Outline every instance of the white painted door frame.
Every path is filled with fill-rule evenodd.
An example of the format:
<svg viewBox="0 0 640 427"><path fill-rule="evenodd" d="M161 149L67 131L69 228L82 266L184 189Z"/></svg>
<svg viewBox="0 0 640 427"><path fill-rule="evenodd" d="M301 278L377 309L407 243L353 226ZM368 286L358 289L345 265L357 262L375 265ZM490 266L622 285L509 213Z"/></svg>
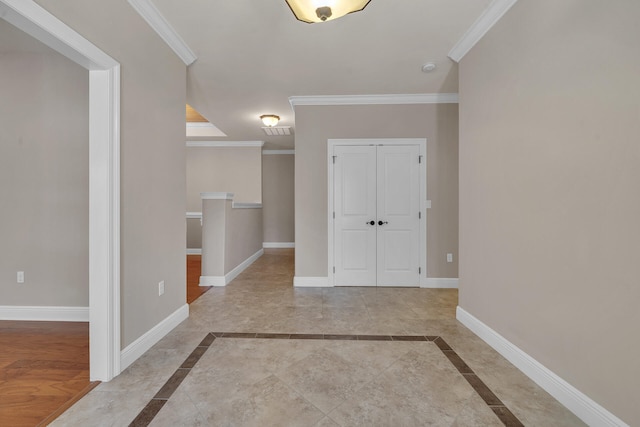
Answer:
<svg viewBox="0 0 640 427"><path fill-rule="evenodd" d="M420 208L421 216L419 224L420 242L420 252L419 256L421 273L419 278L421 283L425 282L427 277L426 258L427 251L426 238L427 177L426 173L427 153L427 138L375 138L361 139L357 138L355 139L328 139L327 144L328 208L328 263L327 267L328 275L328 286L335 286L335 279L333 268L335 264L334 255L334 171L333 155L335 146L346 145L356 146L359 145L417 145L419 148L419 155L422 156L420 167Z"/></svg>
<svg viewBox="0 0 640 427"><path fill-rule="evenodd" d="M36 3L29 0L0 0L0 17L83 67L89 71L90 96L89 105L90 112L89 141L89 260L90 380L109 381L120 373L121 348L120 337L120 92L120 64Z"/></svg>

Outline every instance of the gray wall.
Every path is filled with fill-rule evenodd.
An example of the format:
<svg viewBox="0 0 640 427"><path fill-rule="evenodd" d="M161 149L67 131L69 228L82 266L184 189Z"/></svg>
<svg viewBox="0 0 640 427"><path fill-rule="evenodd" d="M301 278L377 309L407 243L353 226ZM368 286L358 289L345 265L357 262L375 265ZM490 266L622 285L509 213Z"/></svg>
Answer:
<svg viewBox="0 0 640 427"><path fill-rule="evenodd" d="M640 342L638 338L640 288L637 281L640 276L640 143L640 49L640 2L634 1L565 0L520 0L460 63L460 306L630 425L640 425L638 406Z"/></svg>
<svg viewBox="0 0 640 427"><path fill-rule="evenodd" d="M293 154L277 154L275 155L263 155L262 166L263 170L262 183L263 202L264 242L294 242L295 236L294 213L294 166L295 160Z"/></svg>
<svg viewBox="0 0 640 427"><path fill-rule="evenodd" d="M0 270L0 305L29 306L88 306L89 180L89 139L88 114L89 90L88 71L0 19ZM16 271L25 271L25 284L16 284Z"/></svg>
<svg viewBox="0 0 640 427"><path fill-rule="evenodd" d="M327 106L296 106L295 205L295 240L296 244L295 275L301 277L327 277L327 246L328 242L327 217L327 140L337 138L427 138L427 198L432 201L432 208L427 211L427 277L450 278L458 277L457 262L458 238L458 106L454 104L424 105ZM446 253L454 253L454 263L446 263Z"/></svg>
<svg viewBox="0 0 640 427"><path fill-rule="evenodd" d="M186 303L185 226L185 204L186 194L184 105L186 101L186 66L130 6L127 1L73 0L58 2L37 0L42 6L115 59L121 64L121 246L122 346L125 347ZM158 297L158 283L165 280L165 294Z"/></svg>
<svg viewBox="0 0 640 427"><path fill-rule="evenodd" d="M261 147L188 147L187 152L187 211L198 212L202 211L202 201L199 193L206 192L229 192L234 193L234 202L251 202L260 203L262 199L262 164Z"/></svg>

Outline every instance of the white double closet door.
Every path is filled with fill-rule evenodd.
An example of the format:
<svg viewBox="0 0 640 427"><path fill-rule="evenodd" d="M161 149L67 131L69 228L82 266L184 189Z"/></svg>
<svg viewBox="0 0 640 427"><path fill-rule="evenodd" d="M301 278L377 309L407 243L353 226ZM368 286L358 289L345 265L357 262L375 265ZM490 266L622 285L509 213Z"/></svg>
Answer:
<svg viewBox="0 0 640 427"><path fill-rule="evenodd" d="M419 147L415 145L368 145L364 146L334 146L334 261L335 265L334 282L335 286L419 286L420 246L420 180Z"/></svg>

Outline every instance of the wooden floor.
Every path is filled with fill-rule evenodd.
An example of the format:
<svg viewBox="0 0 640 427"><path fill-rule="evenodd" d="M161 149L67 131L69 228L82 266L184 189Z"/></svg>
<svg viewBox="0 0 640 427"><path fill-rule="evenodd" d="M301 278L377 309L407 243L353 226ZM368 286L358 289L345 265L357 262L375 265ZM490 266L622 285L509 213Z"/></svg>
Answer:
<svg viewBox="0 0 640 427"><path fill-rule="evenodd" d="M9 426L13 427L46 425L99 382L89 383L89 334L88 323L68 322L42 322L0 321L0 426Z"/></svg>
<svg viewBox="0 0 640 427"><path fill-rule="evenodd" d="M190 304L212 287L203 287L199 286L199 282L201 273L201 255L187 255L187 303Z"/></svg>

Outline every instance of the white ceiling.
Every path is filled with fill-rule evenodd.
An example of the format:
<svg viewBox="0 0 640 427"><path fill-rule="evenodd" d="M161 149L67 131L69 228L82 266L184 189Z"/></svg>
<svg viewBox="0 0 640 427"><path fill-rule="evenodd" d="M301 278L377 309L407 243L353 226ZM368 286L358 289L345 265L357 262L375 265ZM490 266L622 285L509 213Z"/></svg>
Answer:
<svg viewBox="0 0 640 427"><path fill-rule="evenodd" d="M289 96L450 93L458 90L457 65L447 57L449 51L487 7L492 0L373 0L363 11L321 24L307 24L296 20L284 0L152 0L159 10L199 58L188 69L187 102L229 136L215 139L233 141L264 140L266 149L293 149L294 136L265 136L259 118L260 114L278 114L282 119L280 125L294 126L294 116L288 101ZM425 75L421 70L421 66L428 61L436 62L438 69Z"/></svg>

